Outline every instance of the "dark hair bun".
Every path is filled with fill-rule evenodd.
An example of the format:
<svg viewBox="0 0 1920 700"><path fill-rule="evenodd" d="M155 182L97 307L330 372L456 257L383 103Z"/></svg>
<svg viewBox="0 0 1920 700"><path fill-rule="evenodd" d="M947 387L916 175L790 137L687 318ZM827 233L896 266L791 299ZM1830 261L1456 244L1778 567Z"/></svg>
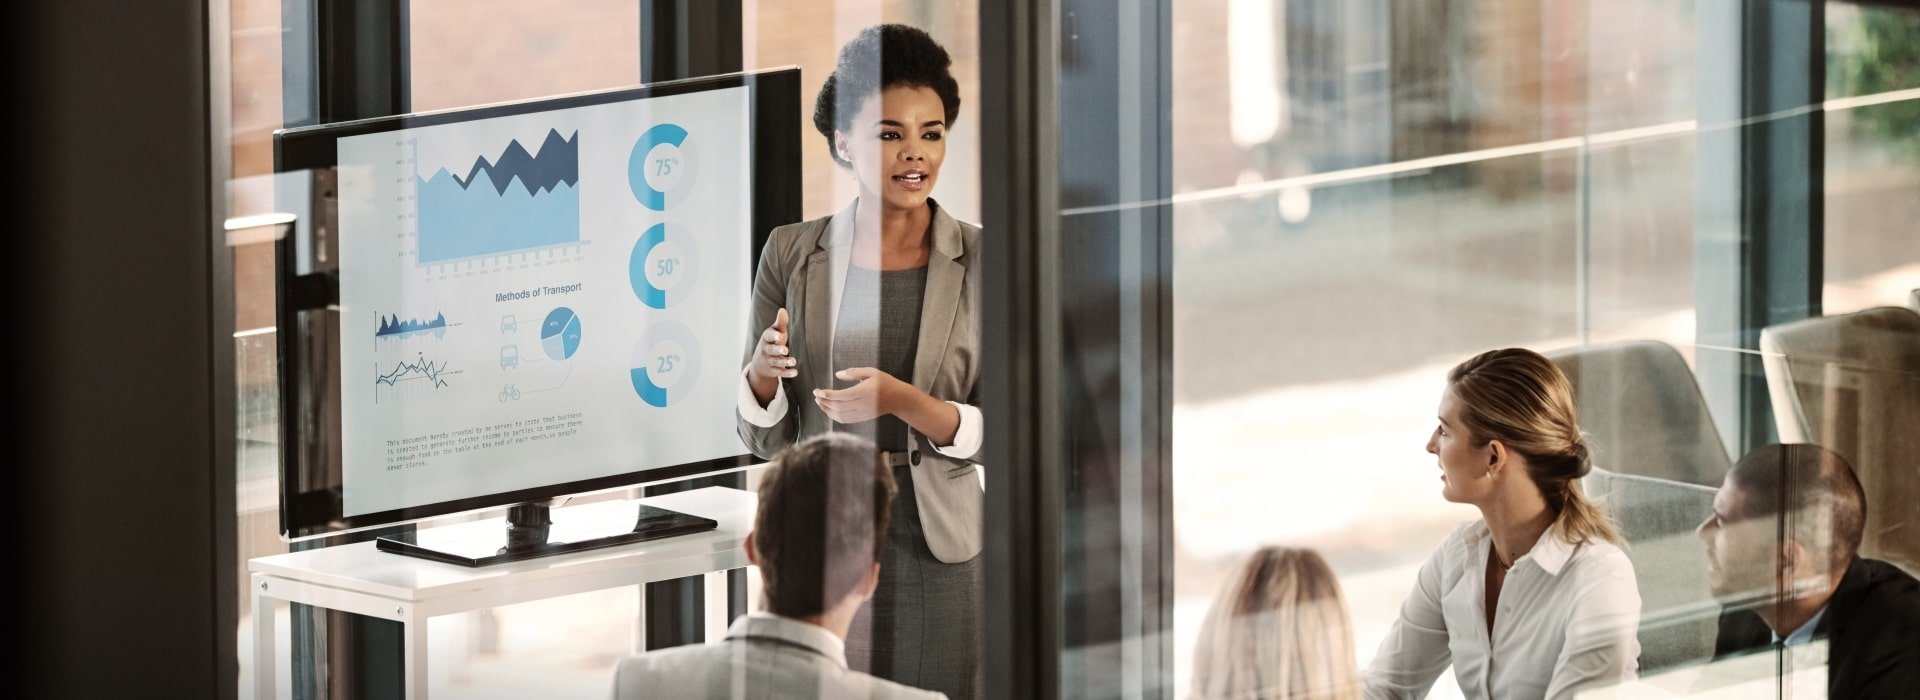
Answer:
<svg viewBox="0 0 1920 700"><path fill-rule="evenodd" d="M1589 445L1583 438L1576 438L1572 443L1569 449L1569 458L1574 461L1573 470L1573 478L1583 478L1589 474L1593 466L1593 462Z"/></svg>
<svg viewBox="0 0 1920 700"><path fill-rule="evenodd" d="M951 73L951 59L947 51L923 30L903 24L884 24L866 28L841 48L833 73L826 80L817 95L812 122L825 139L831 156L843 166L849 165L835 149L834 131L849 131L854 113L886 88L900 86L930 88L939 96L943 104L945 122L950 127L956 121L961 103L957 81Z"/></svg>

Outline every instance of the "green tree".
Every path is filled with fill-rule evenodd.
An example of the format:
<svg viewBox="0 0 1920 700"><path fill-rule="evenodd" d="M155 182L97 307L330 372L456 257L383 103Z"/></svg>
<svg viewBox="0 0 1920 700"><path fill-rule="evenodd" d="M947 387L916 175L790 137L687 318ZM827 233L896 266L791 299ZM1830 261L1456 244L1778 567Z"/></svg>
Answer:
<svg viewBox="0 0 1920 700"><path fill-rule="evenodd" d="M1920 11L1861 8L1857 22L1829 28L1828 91L1830 96L1858 96L1920 87ZM1907 100L1862 108L1856 119L1863 129L1903 156L1920 159L1920 100Z"/></svg>

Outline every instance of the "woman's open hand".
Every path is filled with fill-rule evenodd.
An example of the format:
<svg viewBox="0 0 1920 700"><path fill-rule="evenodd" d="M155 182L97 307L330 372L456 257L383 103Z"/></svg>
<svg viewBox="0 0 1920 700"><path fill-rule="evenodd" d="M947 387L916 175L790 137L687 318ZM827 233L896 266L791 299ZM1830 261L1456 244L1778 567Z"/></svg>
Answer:
<svg viewBox="0 0 1920 700"><path fill-rule="evenodd" d="M791 355L787 342L789 337L787 332L788 312L783 308L778 310L775 321L760 335L751 364L751 376L757 380L774 380L797 377L797 361Z"/></svg>
<svg viewBox="0 0 1920 700"><path fill-rule="evenodd" d="M857 382L852 386L842 389L815 389L814 400L827 416L839 424L857 423L897 413L902 391L918 391L904 382L876 368L863 367L843 370L834 374L838 379Z"/></svg>

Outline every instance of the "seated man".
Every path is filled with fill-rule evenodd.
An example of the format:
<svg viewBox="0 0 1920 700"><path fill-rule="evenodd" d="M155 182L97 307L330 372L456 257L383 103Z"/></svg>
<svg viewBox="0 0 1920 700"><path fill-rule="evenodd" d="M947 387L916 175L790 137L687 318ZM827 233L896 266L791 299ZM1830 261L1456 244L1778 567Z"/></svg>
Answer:
<svg viewBox="0 0 1920 700"><path fill-rule="evenodd" d="M760 569L763 586L763 610L736 620L723 642L657 651L623 660L616 673L614 698L824 698L925 699L945 697L937 693L913 689L848 669L844 656L845 638L854 615L877 588L879 557L897 485L872 444L844 433L830 433L791 447L776 456L762 478L755 524L745 542L747 558Z"/></svg>
<svg viewBox="0 0 1920 700"><path fill-rule="evenodd" d="M1730 604L1721 616L1715 658L1828 639L1828 693L1833 698L1911 697L1920 687L1920 581L1888 563L1856 556L1866 518L1862 486L1845 460L1829 450L1810 444L1774 445L1757 448L1734 465L1714 499L1712 515L1697 528L1708 554L1709 578L1715 595Z"/></svg>

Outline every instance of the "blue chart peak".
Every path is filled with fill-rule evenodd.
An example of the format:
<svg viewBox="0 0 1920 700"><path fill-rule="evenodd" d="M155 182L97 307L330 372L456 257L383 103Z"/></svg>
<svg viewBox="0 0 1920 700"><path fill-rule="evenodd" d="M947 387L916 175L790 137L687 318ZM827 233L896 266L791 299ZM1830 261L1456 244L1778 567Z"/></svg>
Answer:
<svg viewBox="0 0 1920 700"><path fill-rule="evenodd" d="M495 159L480 155L463 178L441 167L429 179L415 175L418 197L419 231L418 262L423 265L580 243L578 132L563 138L557 130L550 130L536 151L530 151L516 139L508 142Z"/></svg>
<svg viewBox="0 0 1920 700"><path fill-rule="evenodd" d="M444 361L436 362L425 358L421 353L412 361L403 361L396 364L390 369L383 370L377 362L375 366L375 403L418 393L412 389L434 390L449 386L446 376L461 373L456 370L448 370L448 363Z"/></svg>
<svg viewBox="0 0 1920 700"><path fill-rule="evenodd" d="M496 161L490 161L483 156L476 159L466 177L454 179L461 188L468 189L480 175L485 174L496 193L503 196L516 178L530 196L552 190L561 185L578 186L578 134L563 138L558 131L550 129L536 155L530 152L517 140L512 141Z"/></svg>
<svg viewBox="0 0 1920 700"><path fill-rule="evenodd" d="M449 325L443 313L439 313L429 320L403 319L396 315L381 316L375 334L376 338L395 338L423 332L433 332L444 337L444 331Z"/></svg>

